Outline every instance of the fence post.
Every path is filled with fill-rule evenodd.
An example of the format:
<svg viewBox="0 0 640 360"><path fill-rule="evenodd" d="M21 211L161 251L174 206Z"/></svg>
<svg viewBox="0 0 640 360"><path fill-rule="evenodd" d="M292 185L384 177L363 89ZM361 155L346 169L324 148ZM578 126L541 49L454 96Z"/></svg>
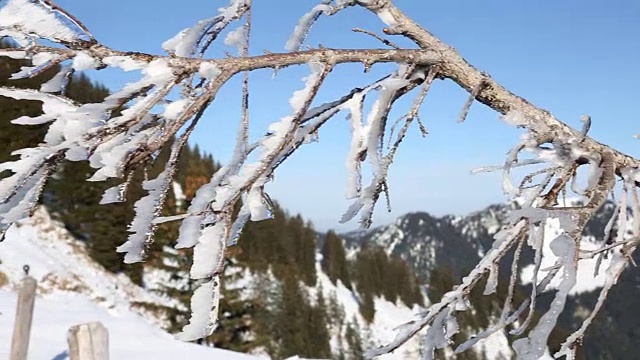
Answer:
<svg viewBox="0 0 640 360"><path fill-rule="evenodd" d="M25 276L22 281L22 285L19 291L15 321L12 339L10 360L26 360L29 344L29 340L31 329L36 291L37 286L37 282L33 277Z"/></svg>
<svg viewBox="0 0 640 360"><path fill-rule="evenodd" d="M69 360L109 360L108 330L101 322L90 322L73 326L68 330L67 337L69 348Z"/></svg>

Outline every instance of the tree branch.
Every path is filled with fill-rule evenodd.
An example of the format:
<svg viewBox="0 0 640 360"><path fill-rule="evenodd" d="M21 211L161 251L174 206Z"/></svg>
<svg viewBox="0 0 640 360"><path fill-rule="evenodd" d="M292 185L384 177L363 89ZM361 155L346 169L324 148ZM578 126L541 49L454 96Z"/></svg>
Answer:
<svg viewBox="0 0 640 360"><path fill-rule="evenodd" d="M442 57L442 65L440 69L439 76L450 79L471 94L481 85L482 89L476 94L475 99L503 115L513 111L518 111L525 116L529 123L520 124L537 135L537 140L541 143L550 142L556 139L582 138L581 132L572 128L560 121L549 112L534 105L523 98L509 91L489 76L468 63L455 49L441 41L406 15L389 0L378 0L357 2L362 6L388 21L393 21L387 33L406 36L412 40L422 49L428 49L437 53ZM589 150L600 153L611 151L616 174L620 174L621 169L627 167L640 168L640 162L634 158L599 142L585 135L582 146Z"/></svg>

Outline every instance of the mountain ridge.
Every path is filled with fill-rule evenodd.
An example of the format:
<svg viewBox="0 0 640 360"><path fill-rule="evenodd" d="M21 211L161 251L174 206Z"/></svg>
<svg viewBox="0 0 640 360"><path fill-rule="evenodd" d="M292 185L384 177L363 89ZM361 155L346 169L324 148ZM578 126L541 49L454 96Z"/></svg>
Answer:
<svg viewBox="0 0 640 360"><path fill-rule="evenodd" d="M412 212L400 216L390 223L364 231L341 233L348 247L362 246L365 242L387 248L389 252L396 253L413 266L420 275L428 279L433 271L448 268L454 273L455 283L459 282L492 246L494 235L505 225L510 212L520 207L518 202L492 204L463 216L446 215L435 217L426 212ZM596 317L586 334L583 347L579 348L578 359L634 359L635 341L640 335L640 318L640 311L631 306L637 297L636 291L640 284L640 267L629 267L612 290L600 313ZM605 257L600 266L600 276L593 276L598 265L595 259L581 260L578 267L577 283L570 293L570 299L557 324L565 331L578 328L594 306L604 281L603 275L609 260ZM584 229L581 245L582 250L594 250L602 246L604 240L604 228L616 209L614 202L607 201L587 224ZM543 249L543 268L552 266L554 257L548 246L550 240L562 232L557 219L548 219L545 226L545 245ZM532 270L533 251L529 245L522 248L521 259L525 264L519 268L520 282L525 288L529 287ZM512 251L499 264L500 283L507 283L513 257ZM555 278L538 302L543 307L548 306L559 278ZM570 205L579 205L582 200L575 198L567 201ZM625 231L629 232L634 224L628 223ZM640 255L636 254L633 259L638 263ZM614 226L613 237L619 231Z"/></svg>

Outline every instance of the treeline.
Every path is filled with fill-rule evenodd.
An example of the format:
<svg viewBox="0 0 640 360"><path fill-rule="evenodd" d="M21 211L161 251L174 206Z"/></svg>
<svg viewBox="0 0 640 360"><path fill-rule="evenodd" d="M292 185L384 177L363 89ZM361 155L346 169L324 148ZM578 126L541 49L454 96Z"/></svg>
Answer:
<svg viewBox="0 0 640 360"><path fill-rule="evenodd" d="M356 257L351 260L347 260L346 253L342 239L334 231L329 231L326 235L321 251L322 255L321 268L335 285L338 280L347 288L356 290L360 299L360 312L366 322L371 323L375 316L374 297L378 296L395 303L399 300L409 307L416 305L424 306L424 299L418 277L407 263L397 256L389 256L382 247L366 244L358 251Z"/></svg>

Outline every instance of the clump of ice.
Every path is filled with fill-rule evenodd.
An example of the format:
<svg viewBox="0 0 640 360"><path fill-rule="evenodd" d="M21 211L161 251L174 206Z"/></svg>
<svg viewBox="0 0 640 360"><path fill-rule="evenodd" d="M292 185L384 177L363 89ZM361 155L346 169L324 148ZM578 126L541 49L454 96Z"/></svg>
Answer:
<svg viewBox="0 0 640 360"><path fill-rule="evenodd" d="M67 42L72 42L80 40L87 40L86 34L62 14L52 9L41 1L19 0L8 0L0 9L0 28L12 28L24 34L35 35L41 38L58 42L62 41Z"/></svg>

